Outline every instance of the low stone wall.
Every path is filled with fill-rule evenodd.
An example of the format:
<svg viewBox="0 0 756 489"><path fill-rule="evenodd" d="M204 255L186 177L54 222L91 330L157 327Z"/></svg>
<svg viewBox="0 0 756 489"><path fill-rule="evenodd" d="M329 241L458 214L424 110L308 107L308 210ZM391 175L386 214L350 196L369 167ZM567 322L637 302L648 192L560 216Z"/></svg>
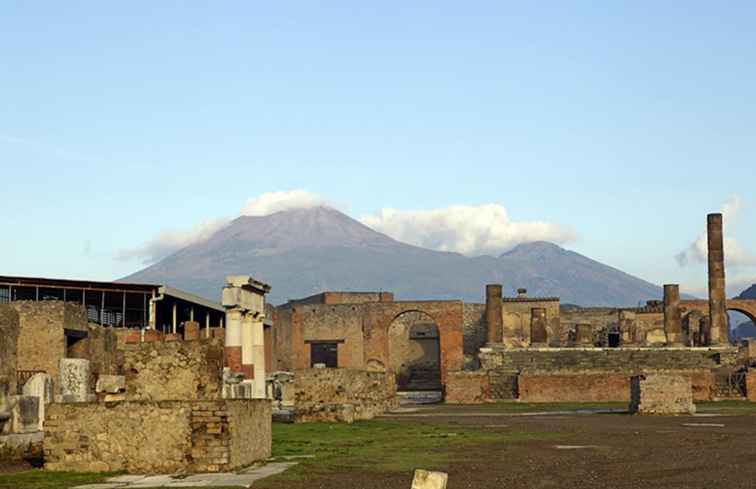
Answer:
<svg viewBox="0 0 756 489"><path fill-rule="evenodd" d="M0 461L14 461L42 459L43 441L44 434L41 432L29 433L0 435Z"/></svg>
<svg viewBox="0 0 756 489"><path fill-rule="evenodd" d="M294 390L295 422L311 422L315 421L336 422L351 422L370 419L398 405L396 394L396 384L393 375L383 372L372 372L350 369L332 369L315 369L295 370L294 375Z"/></svg>
<svg viewBox="0 0 756 489"><path fill-rule="evenodd" d="M737 365L738 349L733 347L709 348L532 348L510 349L496 348L481 348L480 359L484 370L503 369L515 370L521 372L536 371L540 372L579 371L605 371L628 372L639 374L645 371L666 370L709 370L717 368Z"/></svg>
<svg viewBox="0 0 756 489"><path fill-rule="evenodd" d="M126 378L126 400L211 400L220 398L222 387L223 343L221 339L207 339L209 340L140 343L123 345L123 371Z"/></svg>
<svg viewBox="0 0 756 489"><path fill-rule="evenodd" d="M132 402L51 404L48 408L44 443L45 469L55 471L94 472L123 471L133 473L216 472L229 471L268 458L271 452L271 403L266 400L217 400L213 401L136 401Z"/></svg>
<svg viewBox="0 0 756 489"><path fill-rule="evenodd" d="M656 374L650 374L641 376L633 376L631 383L631 390L630 413L637 414L667 415L690 414L695 413L690 378L682 375Z"/></svg>
<svg viewBox="0 0 756 489"><path fill-rule="evenodd" d="M523 374L518 377L519 400L525 402L598 402L629 401L630 391L630 377L622 374L603 374L576 373L559 375L539 374Z"/></svg>
<svg viewBox="0 0 756 489"><path fill-rule="evenodd" d="M482 404L491 401L491 396L489 380L489 376L487 372L479 371L472 372L462 371L456 372L447 372L444 398L446 403L453 404Z"/></svg>

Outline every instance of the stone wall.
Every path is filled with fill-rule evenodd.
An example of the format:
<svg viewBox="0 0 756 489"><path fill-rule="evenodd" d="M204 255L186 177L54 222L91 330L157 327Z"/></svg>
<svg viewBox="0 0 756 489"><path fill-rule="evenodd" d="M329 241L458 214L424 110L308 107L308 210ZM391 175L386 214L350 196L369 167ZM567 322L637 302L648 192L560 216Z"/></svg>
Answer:
<svg viewBox="0 0 756 489"><path fill-rule="evenodd" d="M734 366L737 361L737 348L723 347L721 348L581 348L519 349L485 348L481 350L480 356L483 369L489 370L501 368L524 372L595 371L638 373L648 370L698 370Z"/></svg>
<svg viewBox="0 0 756 489"><path fill-rule="evenodd" d="M123 471L134 473L215 472L233 470L267 458L271 452L271 406L268 400L218 400L193 402L183 401L51 404L49 408L44 440L45 468L52 471L96 472Z"/></svg>
<svg viewBox="0 0 756 489"><path fill-rule="evenodd" d="M219 339L212 338L207 340L141 343L123 345L123 372L126 378L126 400L213 400L221 397L222 386L223 342Z"/></svg>
<svg viewBox="0 0 756 489"><path fill-rule="evenodd" d="M59 301L19 301L10 303L10 307L14 308L19 316L20 332L18 340L18 357L17 370L43 370L57 380L58 374L58 361L67 356L67 343L65 333L65 329L85 332L89 329L85 310L81 305Z"/></svg>
<svg viewBox="0 0 756 489"><path fill-rule="evenodd" d="M465 365L466 368L476 368L478 365L478 357L479 349L485 345L487 341L486 321L485 316L486 304L463 303L463 325Z"/></svg>
<svg viewBox="0 0 756 489"><path fill-rule="evenodd" d="M547 298L543 299L523 297L525 298L502 298L503 334L502 343L510 348L526 347L532 344L533 313L536 308L544 311L545 340L542 346L561 346L560 304L558 299Z"/></svg>
<svg viewBox="0 0 756 489"><path fill-rule="evenodd" d="M294 371L294 390L295 422L304 422L322 421L331 422L349 422L370 419L397 405L396 386L393 375L382 372L372 372L348 369L308 369Z"/></svg>
<svg viewBox="0 0 756 489"><path fill-rule="evenodd" d="M3 396L16 393L17 384L16 380L17 360L17 344L19 333L19 317L16 311L11 307L7 305L0 305L0 412L4 411L4 401Z"/></svg>
<svg viewBox="0 0 756 489"><path fill-rule="evenodd" d="M631 391L630 412L636 414L653 414L660 415L691 414L695 413L690 378L682 375L656 374L649 374L642 376L633 376L631 383Z"/></svg>
<svg viewBox="0 0 756 489"><path fill-rule="evenodd" d="M474 372L466 371L461 371L457 372L449 372L446 377L445 402L451 404L480 404L491 401L491 396L489 380L489 376L487 372L479 371Z"/></svg>
<svg viewBox="0 0 756 489"><path fill-rule="evenodd" d="M87 326L87 337L79 340L69 347L66 354L70 358L75 358L86 359L90 361L90 368L95 377L101 375L113 375L118 373L122 364L122 359L118 353L118 340L115 328L106 328L96 324L89 323Z"/></svg>

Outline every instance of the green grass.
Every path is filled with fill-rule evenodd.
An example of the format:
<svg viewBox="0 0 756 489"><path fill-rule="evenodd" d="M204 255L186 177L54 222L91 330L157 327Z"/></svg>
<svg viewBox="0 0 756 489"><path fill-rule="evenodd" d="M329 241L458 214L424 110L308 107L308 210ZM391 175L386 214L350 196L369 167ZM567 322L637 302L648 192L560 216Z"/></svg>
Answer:
<svg viewBox="0 0 756 489"><path fill-rule="evenodd" d="M112 474L80 473L56 472L48 472L38 469L7 475L0 475L0 489L68 489L80 485L97 483L102 481L106 478L112 476Z"/></svg>
<svg viewBox="0 0 756 489"><path fill-rule="evenodd" d="M496 430L486 430L479 427L467 427L454 424L430 424L375 420L355 423L351 425L314 423L302 424L273 424L273 457L305 455L315 455L314 459L297 459L298 465L280 475L275 479L298 480L314 473L353 471L393 472L407 472L417 467L432 468L442 466L450 461L464 459L464 451L459 449L468 446L477 446L489 443L514 443L527 440L542 439L548 436L527 433Z"/></svg>
<svg viewBox="0 0 756 489"><path fill-rule="evenodd" d="M707 414L714 414L731 415L735 416L740 415L756 415L756 402L743 401L737 400L731 400L729 401L718 401L696 402L697 412Z"/></svg>

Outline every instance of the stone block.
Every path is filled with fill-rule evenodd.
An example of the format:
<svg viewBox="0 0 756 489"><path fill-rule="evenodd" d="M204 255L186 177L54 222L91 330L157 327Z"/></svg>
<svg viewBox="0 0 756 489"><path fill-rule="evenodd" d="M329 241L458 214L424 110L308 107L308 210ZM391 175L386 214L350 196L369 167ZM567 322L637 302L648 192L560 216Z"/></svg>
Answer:
<svg viewBox="0 0 756 489"><path fill-rule="evenodd" d="M187 341L196 340L200 339L200 326L198 322L193 321L189 321L184 323L184 340Z"/></svg>
<svg viewBox="0 0 756 489"><path fill-rule="evenodd" d="M12 412L12 416L11 431L18 434L29 433L40 431L39 407L41 403L39 397L33 396L17 396L15 405Z"/></svg>
<svg viewBox="0 0 756 489"><path fill-rule="evenodd" d="M95 389L96 393L117 394L126 390L126 382L124 376L116 375L100 375L97 380Z"/></svg>
<svg viewBox="0 0 756 489"><path fill-rule="evenodd" d="M634 376L631 380L631 399L629 409L632 414L671 415L695 414L695 406L693 402L693 395L690 377L682 375L654 374L647 374L639 376Z"/></svg>
<svg viewBox="0 0 756 489"><path fill-rule="evenodd" d="M163 341L163 335L160 331L152 329L146 329L143 333L143 341L146 343L159 342Z"/></svg>
<svg viewBox="0 0 756 489"><path fill-rule="evenodd" d="M411 489L446 489L448 480L448 474L443 472L438 472L422 470L419 469L415 471Z"/></svg>
<svg viewBox="0 0 756 489"><path fill-rule="evenodd" d="M164 340L165 342L169 342L180 341L181 339L180 334L169 333L165 335Z"/></svg>
<svg viewBox="0 0 756 489"><path fill-rule="evenodd" d="M59 361L60 383L60 392L63 402L89 402L90 398L90 364L89 360L83 359L76 359L64 358Z"/></svg>
<svg viewBox="0 0 756 489"><path fill-rule="evenodd" d="M54 400L53 381L50 375L43 373L37 373L30 378L23 387L23 396L39 397L38 410L38 430L42 431L45 418L45 414L46 406Z"/></svg>

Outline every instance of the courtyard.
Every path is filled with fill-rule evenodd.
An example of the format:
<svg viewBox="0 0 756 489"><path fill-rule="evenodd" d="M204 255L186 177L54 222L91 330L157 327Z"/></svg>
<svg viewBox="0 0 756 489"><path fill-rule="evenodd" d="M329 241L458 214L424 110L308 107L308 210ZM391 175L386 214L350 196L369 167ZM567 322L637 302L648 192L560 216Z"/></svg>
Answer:
<svg viewBox="0 0 756 489"><path fill-rule="evenodd" d="M414 468L438 470L449 473L449 488L718 488L751 488L756 477L756 404L745 402L698 403L696 416L656 417L627 415L623 404L543 404L501 403L476 406L433 405L404 408L371 421L348 424L315 423L274 425L272 464L293 464L284 472L254 481L252 487L265 489L360 488L409 488ZM5 466L0 477L0 489L67 489L88 484L100 483L118 474L54 474L18 466ZM190 479L179 476L172 484L191 484ZM215 485L210 481L193 487L233 487Z"/></svg>

